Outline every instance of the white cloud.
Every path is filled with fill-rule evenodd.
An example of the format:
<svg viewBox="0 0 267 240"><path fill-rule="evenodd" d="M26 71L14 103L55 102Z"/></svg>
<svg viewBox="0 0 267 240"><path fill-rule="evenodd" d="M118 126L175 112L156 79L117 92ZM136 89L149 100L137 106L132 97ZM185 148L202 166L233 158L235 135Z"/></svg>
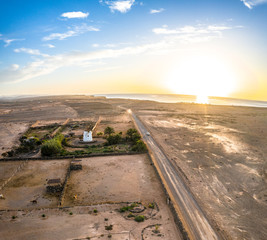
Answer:
<svg viewBox="0 0 267 240"><path fill-rule="evenodd" d="M88 12L84 13L80 11L76 11L78 12L68 12L61 14L62 17L69 18L69 19L76 18L86 18L90 15L89 14Z"/></svg>
<svg viewBox="0 0 267 240"><path fill-rule="evenodd" d="M241 0L244 4L244 5L250 9L251 9L256 6L264 3L267 3L267 0Z"/></svg>
<svg viewBox="0 0 267 240"><path fill-rule="evenodd" d="M18 69L11 68L4 70L0 72L0 81L5 82L19 82L23 81L48 74L62 67L73 66L80 66L84 63L87 63L91 61L97 61L105 59L116 58L127 55L136 55L148 52L166 47L165 42L160 42L158 43L142 45L131 47L127 47L119 49L107 49L98 51L88 52L72 52L65 54L51 56L47 56L41 60L39 59L35 61L30 63L25 66Z"/></svg>
<svg viewBox="0 0 267 240"><path fill-rule="evenodd" d="M101 45L98 44L92 44L92 47L97 48Z"/></svg>
<svg viewBox="0 0 267 240"><path fill-rule="evenodd" d="M43 44L43 46L50 48L55 48L55 46L51 44Z"/></svg>
<svg viewBox="0 0 267 240"><path fill-rule="evenodd" d="M159 8L161 9L152 9L150 10L150 14L154 14L163 12L165 9L163 8Z"/></svg>
<svg viewBox="0 0 267 240"><path fill-rule="evenodd" d="M133 5L135 1L136 0L121 0L117 1L105 1L104 3L109 6L109 7L112 13L113 12L118 11L122 13L125 13L129 11ZM103 1L100 1L100 3L103 3Z"/></svg>
<svg viewBox="0 0 267 240"><path fill-rule="evenodd" d="M56 39L61 40L62 40L69 37L76 36L77 36L86 32L91 31L100 31L99 29L91 26L86 26L88 25L84 24L80 26L75 26L73 29L68 31L64 33L53 33L47 36L43 37L43 41L47 41Z"/></svg>
<svg viewBox="0 0 267 240"><path fill-rule="evenodd" d="M156 34L161 35L165 35L174 36L174 38L179 39L183 42L185 43L196 42L208 41L215 38L220 38L222 35L223 31L228 30L239 28L242 28L242 26L238 26L232 27L233 26L215 25L208 25L186 26L178 28L172 29L168 28L166 25L160 28L155 28L151 30Z"/></svg>
<svg viewBox="0 0 267 240"><path fill-rule="evenodd" d="M181 47L180 43L186 43L208 41L221 37L223 32L227 30L237 28L235 27L220 25L199 25L195 26L186 26L174 29L170 29L166 26L159 28L153 30L154 32L163 36L163 38L158 42L141 45L127 47L123 47L114 49L111 48L86 52L69 52L69 53L46 56L41 59L34 60L23 67L15 68L14 67L0 72L0 81L11 82L19 82L49 74L62 67L77 66L81 67L94 64L108 59L112 59L127 56L134 56L144 54L166 54L170 52L180 51ZM26 51L30 53L41 54L40 51L29 51L29 49ZM183 45L182 49L184 49Z"/></svg>
<svg viewBox="0 0 267 240"><path fill-rule="evenodd" d="M2 40L6 43L4 46L4 47L8 47L11 43L17 40L20 40L18 39L4 39L6 40Z"/></svg>
<svg viewBox="0 0 267 240"><path fill-rule="evenodd" d="M46 54L42 54L38 49L22 48L17 48L19 49L14 49L14 52L19 53L23 52L31 55L43 56L45 57L50 56Z"/></svg>

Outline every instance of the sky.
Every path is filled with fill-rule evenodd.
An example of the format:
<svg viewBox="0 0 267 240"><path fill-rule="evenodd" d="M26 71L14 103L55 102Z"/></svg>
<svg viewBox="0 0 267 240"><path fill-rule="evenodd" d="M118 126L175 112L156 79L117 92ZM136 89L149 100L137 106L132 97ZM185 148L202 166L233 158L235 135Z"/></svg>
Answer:
<svg viewBox="0 0 267 240"><path fill-rule="evenodd" d="M48 94L52 95L65 94L89 94L134 93L163 94L187 94L201 96L218 96L267 101L267 0L112 0L38 0L0 0L0 96Z"/></svg>

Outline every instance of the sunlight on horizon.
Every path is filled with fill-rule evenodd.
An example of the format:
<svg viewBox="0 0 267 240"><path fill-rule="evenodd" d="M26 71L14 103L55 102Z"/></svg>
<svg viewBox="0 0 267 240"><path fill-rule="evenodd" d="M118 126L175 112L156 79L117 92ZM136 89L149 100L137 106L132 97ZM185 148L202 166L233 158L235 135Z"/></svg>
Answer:
<svg viewBox="0 0 267 240"><path fill-rule="evenodd" d="M170 71L167 77L166 81L166 85L173 93L180 94L196 95L199 102L204 103L208 103L208 96L228 97L230 93L236 89L237 81L236 75L232 69L226 64L222 60L212 57L203 55L201 56L191 56L182 61L178 63L175 68Z"/></svg>
<svg viewBox="0 0 267 240"><path fill-rule="evenodd" d="M195 103L204 104L208 104L209 102L209 97L204 95L198 95L197 94Z"/></svg>

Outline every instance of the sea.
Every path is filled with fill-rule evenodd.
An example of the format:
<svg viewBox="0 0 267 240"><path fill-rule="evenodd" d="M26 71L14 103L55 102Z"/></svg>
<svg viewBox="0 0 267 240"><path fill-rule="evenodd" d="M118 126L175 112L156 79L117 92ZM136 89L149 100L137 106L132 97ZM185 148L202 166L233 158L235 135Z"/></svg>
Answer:
<svg viewBox="0 0 267 240"><path fill-rule="evenodd" d="M128 99L143 100L147 100L168 103L198 103L197 101L197 97L193 95L168 94L96 94L93 96L103 96L107 98L117 98ZM204 104L218 105L235 106L257 107L263 108L267 108L267 101L246 100L244 99L227 98L223 97L208 97L207 103Z"/></svg>

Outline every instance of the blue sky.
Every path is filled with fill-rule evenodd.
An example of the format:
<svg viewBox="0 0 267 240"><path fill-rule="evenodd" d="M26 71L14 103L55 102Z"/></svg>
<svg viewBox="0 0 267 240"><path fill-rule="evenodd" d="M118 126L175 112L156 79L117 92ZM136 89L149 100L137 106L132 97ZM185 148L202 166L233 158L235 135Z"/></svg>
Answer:
<svg viewBox="0 0 267 240"><path fill-rule="evenodd" d="M226 95L245 98L267 100L263 90L267 90L267 74L266 70L267 62L267 0L219 0L148 0L144 1L132 0L109 1L89 0L69 1L65 0L13 1L1 1L0 16L0 95L35 94L114 93L164 93L199 94L194 90L182 85L181 81L169 80L169 76L173 69L181 69L183 60L190 56L190 59L206 59L206 55L210 56L206 63L207 66L215 57L220 70L220 63L230 66L227 69L229 79L233 79L233 75L237 76L234 88L225 93L212 89L205 94L214 95ZM216 84L220 86L224 81L221 77ZM181 73L177 72L174 78L182 77ZM197 62L191 69L198 69ZM168 83L173 84L173 92ZM206 71L200 71L205 75Z"/></svg>

